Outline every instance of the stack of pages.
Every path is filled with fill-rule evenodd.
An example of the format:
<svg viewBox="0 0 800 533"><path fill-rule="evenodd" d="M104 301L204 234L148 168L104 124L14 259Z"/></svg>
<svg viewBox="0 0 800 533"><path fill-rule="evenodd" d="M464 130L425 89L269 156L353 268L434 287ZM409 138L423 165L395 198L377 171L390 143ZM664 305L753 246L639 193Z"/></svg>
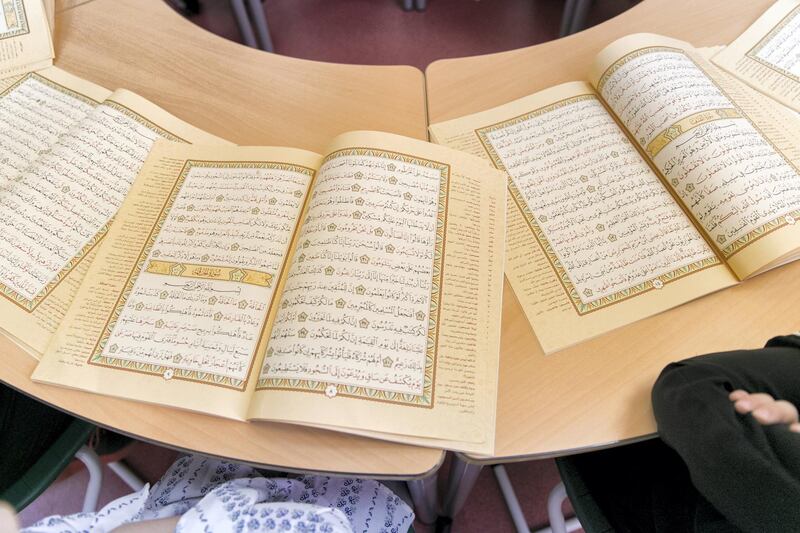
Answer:
<svg viewBox="0 0 800 533"><path fill-rule="evenodd" d="M31 72L51 66L54 56L53 39L55 0L0 0L0 79Z"/></svg>

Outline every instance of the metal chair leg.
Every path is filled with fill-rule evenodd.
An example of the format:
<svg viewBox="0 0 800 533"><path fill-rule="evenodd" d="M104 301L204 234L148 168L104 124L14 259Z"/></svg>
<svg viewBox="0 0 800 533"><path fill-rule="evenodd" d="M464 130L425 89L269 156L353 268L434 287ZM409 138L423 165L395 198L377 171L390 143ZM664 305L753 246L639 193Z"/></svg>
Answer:
<svg viewBox="0 0 800 533"><path fill-rule="evenodd" d="M144 487L145 483L123 460L111 462L106 465L124 482L133 490L138 492Z"/></svg>
<svg viewBox="0 0 800 533"><path fill-rule="evenodd" d="M81 461L87 468L89 475L86 492L83 505L82 512L87 513L96 511L103 477L102 469L102 465L98 456L92 449L85 445L76 452L75 457Z"/></svg>
<svg viewBox="0 0 800 533"><path fill-rule="evenodd" d="M515 527L518 533L529 533L530 529L528 525L518 499L505 469L503 465L495 465L492 468L504 499L512 518Z"/></svg>
<svg viewBox="0 0 800 533"><path fill-rule="evenodd" d="M577 0L566 0L563 12L560 26L559 37L563 37L569 34L572 24L575 13L575 6Z"/></svg>
<svg viewBox="0 0 800 533"><path fill-rule="evenodd" d="M405 11L409 11L413 9L414 7L414 0L403 0L403 8Z"/></svg>
<svg viewBox="0 0 800 533"><path fill-rule="evenodd" d="M415 4L415 7L417 11L423 11L426 9L427 5L427 0L414 0Z"/></svg>
<svg viewBox="0 0 800 533"><path fill-rule="evenodd" d="M585 29L589 12L592 6L593 2L592 0L576 0L572 22L572 23L569 29L569 34L576 33Z"/></svg>
<svg viewBox="0 0 800 533"><path fill-rule="evenodd" d="M572 518L566 521L561 509L564 500L568 498L563 482L559 482L551 491L548 497L548 519L550 523L550 527L544 528L536 531L533 533L570 533L582 528L581 524L577 518Z"/></svg>
<svg viewBox="0 0 800 533"><path fill-rule="evenodd" d="M438 472L425 478L406 481L407 485L414 504L415 514L420 521L425 524L434 524L438 517L438 491L437 487L438 483Z"/></svg>
<svg viewBox="0 0 800 533"><path fill-rule="evenodd" d="M230 0L230 4L245 45L254 48L258 48L258 46L254 32L244 4L244 0Z"/></svg>
<svg viewBox="0 0 800 533"><path fill-rule="evenodd" d="M252 21L255 27L261 45L261 49L270 52L274 52L274 49L271 36L269 30L267 19L263 6L260 0L248 0L250 15Z"/></svg>

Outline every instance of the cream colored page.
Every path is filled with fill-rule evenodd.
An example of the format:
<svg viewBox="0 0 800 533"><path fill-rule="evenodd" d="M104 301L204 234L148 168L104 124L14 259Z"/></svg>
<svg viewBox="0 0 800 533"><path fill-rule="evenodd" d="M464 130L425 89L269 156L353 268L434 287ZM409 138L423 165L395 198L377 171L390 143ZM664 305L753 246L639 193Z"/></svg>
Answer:
<svg viewBox="0 0 800 533"><path fill-rule="evenodd" d="M52 60L54 53L50 26L42 0L0 0L0 67L0 72L16 69L45 61Z"/></svg>
<svg viewBox="0 0 800 533"><path fill-rule="evenodd" d="M800 114L754 89L732 75L718 68L713 71L714 79L779 151L783 153L795 168L800 168L800 144L796 143L800 136ZM761 271L783 263L800 248L800 224L785 224L777 231L771 231L753 242L728 260L729 265L744 276L757 274Z"/></svg>
<svg viewBox="0 0 800 533"><path fill-rule="evenodd" d="M55 0L43 0L44 9L48 23L49 29L52 37L54 33L55 25Z"/></svg>
<svg viewBox="0 0 800 533"><path fill-rule="evenodd" d="M53 62L51 59L47 59L22 66L8 69L0 70L0 87L18 77L29 73L36 72L50 68L53 68Z"/></svg>
<svg viewBox="0 0 800 533"><path fill-rule="evenodd" d="M13 179L7 180L2 193L3 217L0 221L0 247L3 251L0 274L0 288L9 310L2 327L34 352L41 354L70 302L85 270L81 265L107 231L110 221L121 204L155 140L162 138L187 142L221 143L225 142L178 120L151 103L127 91L116 91L107 99L92 108L81 118L60 131L54 141ZM29 319L32 311L41 311L41 316L33 326Z"/></svg>
<svg viewBox="0 0 800 533"><path fill-rule="evenodd" d="M38 302L22 301L8 287L26 267L22 259L30 254L42 253L37 240L40 231L46 230L46 222L31 215L42 205L43 193L34 185L25 193L19 194L18 185L23 173L52 148L61 136L86 116L111 93L107 90L55 68L51 68L6 82L0 89L0 152L4 155L0 163L0 225L3 229L0 239L0 314L0 328L32 354L41 354L50 335L56 327L78 285L75 277L67 279L53 288L48 298ZM79 264L76 268L79 278L84 268ZM32 235L34 239L25 239L25 235Z"/></svg>
<svg viewBox="0 0 800 533"><path fill-rule="evenodd" d="M746 261L740 263L737 257L752 244L773 233L795 231L793 227L800 213L800 175L795 165L745 109L736 103L723 85L732 86L714 79L718 70L685 43L654 35L641 34L624 38L611 44L599 55L594 67L593 81L604 98L648 155L667 183L691 212L701 227L739 277L743 278L798 246L800 242L755 258L751 253Z"/></svg>
<svg viewBox="0 0 800 533"><path fill-rule="evenodd" d="M84 283L32 379L106 394L242 419L255 379L250 379L250 370L263 349L261 339L276 289L319 156L302 150L240 147L192 146L163 142L157 143L87 274L92 283Z"/></svg>
<svg viewBox="0 0 800 533"><path fill-rule="evenodd" d="M574 81L481 113L431 126L431 132L436 141L486 158L509 173L508 227L506 237L506 274L544 351L549 353L674 306L736 282L623 132L587 83Z"/></svg>
<svg viewBox="0 0 800 533"><path fill-rule="evenodd" d="M336 427L342 430L368 431L383 438L405 442L421 438L448 440L456 450L484 451L493 449L500 320L504 191L502 175L474 158L426 143L387 134L358 132L342 135L333 142L317 177L271 335L250 417Z"/></svg>
<svg viewBox="0 0 800 533"><path fill-rule="evenodd" d="M53 67L39 72L26 75L14 80L9 80L6 86L0 86L0 129L3 133L0 139L0 152L4 156L0 161L0 180L6 181L19 175L30 166L49 148L76 123L83 119L101 102L111 95L110 91Z"/></svg>
<svg viewBox="0 0 800 533"><path fill-rule="evenodd" d="M713 58L713 62L758 90L800 112L800 0L780 0L773 5L751 26L740 36Z"/></svg>

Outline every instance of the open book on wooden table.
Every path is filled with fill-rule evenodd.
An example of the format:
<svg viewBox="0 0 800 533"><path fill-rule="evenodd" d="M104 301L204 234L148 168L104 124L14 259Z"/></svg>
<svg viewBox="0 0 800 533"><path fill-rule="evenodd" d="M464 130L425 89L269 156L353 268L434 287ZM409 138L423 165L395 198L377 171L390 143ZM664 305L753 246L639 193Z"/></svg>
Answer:
<svg viewBox="0 0 800 533"><path fill-rule="evenodd" d="M96 250L156 139L162 138L178 142L229 143L185 123L146 100L124 89L112 92L54 67L39 72L0 81L0 253L0 329L34 356L41 355L67 310Z"/></svg>
<svg viewBox="0 0 800 533"><path fill-rule="evenodd" d="M597 55L587 80L563 84L493 109L431 126L434 141L485 158L508 174L508 203L505 272L545 353L557 350L736 283L797 258L800 252L800 144L800 125L797 114L757 92L715 66L689 44L657 35L637 34L615 41Z"/></svg>
<svg viewBox="0 0 800 533"><path fill-rule="evenodd" d="M157 142L91 263L74 300L34 374L33 380L243 420L269 420L323 427L402 442L484 453L493 451L497 386L505 208L505 176L478 158L429 143L377 132L350 132L333 139L324 155L291 148L196 146L165 141Z"/></svg>

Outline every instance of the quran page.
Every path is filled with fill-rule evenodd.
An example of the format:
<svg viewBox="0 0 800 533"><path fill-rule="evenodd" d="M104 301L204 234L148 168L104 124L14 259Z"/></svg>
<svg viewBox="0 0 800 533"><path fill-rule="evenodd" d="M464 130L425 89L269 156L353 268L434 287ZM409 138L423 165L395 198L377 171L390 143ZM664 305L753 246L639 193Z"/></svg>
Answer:
<svg viewBox="0 0 800 533"><path fill-rule="evenodd" d="M51 65L54 55L50 21L43 0L0 0L0 69L0 78L17 74L23 69L29 71Z"/></svg>
<svg viewBox="0 0 800 533"><path fill-rule="evenodd" d="M641 34L626 37L613 43L600 53L594 66L592 81L601 95L647 156L666 184L687 209L718 252L741 280L788 260L800 249L800 178L796 140L800 128L796 117L781 110L779 104L769 105L716 68L686 43L654 35Z"/></svg>
<svg viewBox="0 0 800 533"><path fill-rule="evenodd" d="M800 0L780 0L772 6L749 28L732 43L715 56L712 61L758 90L800 112Z"/></svg>
<svg viewBox="0 0 800 533"><path fill-rule="evenodd" d="M9 161L0 165L0 313L5 331L36 357L42 353L72 300L94 252L156 139L163 138L186 142L225 142L182 122L151 103L127 91L117 91L101 102L61 84L60 79L73 82L75 78L56 70L26 76L0 96L0 112L9 122L0 135L0 144L9 146ZM104 91L94 88L95 98ZM80 87L91 87L87 82L79 82Z"/></svg>
<svg viewBox="0 0 800 533"><path fill-rule="evenodd" d="M505 192L502 175L477 158L412 139L372 132L353 132L337 137L329 147L314 184L268 341L249 417L326 427L395 441L486 453L493 451L499 355Z"/></svg>
<svg viewBox="0 0 800 533"><path fill-rule="evenodd" d="M6 85L11 83L19 77L28 73L37 72L51 68L56 68L52 66L52 60L45 60L42 61L14 68L4 70L0 70L0 85Z"/></svg>
<svg viewBox="0 0 800 533"><path fill-rule="evenodd" d="M202 147L161 141L156 144L87 273L87 277L54 340L33 375L34 380L243 420L255 382L250 372L263 349L264 330L273 305L309 187L321 158L317 154L288 148Z"/></svg>
<svg viewBox="0 0 800 533"><path fill-rule="evenodd" d="M494 109L431 126L434 141L492 160L492 164L508 173L508 187L505 273L545 353L553 352L735 283L735 279L685 213L588 83L574 82L557 86Z"/></svg>
<svg viewBox="0 0 800 533"><path fill-rule="evenodd" d="M0 307L4 332L29 351L41 354L50 335L67 306L77 284L67 281L61 286L53 288L47 302L40 306L26 306L15 298L15 292L10 287L22 282L27 265L22 258L38 256L42 262L50 252L37 243L39 234L34 228L48 224L33 215L34 207L24 205L26 198L42 198L32 188L26 194L17 192L22 175L47 153L70 128L88 116L91 111L112 93L107 90L55 68L51 68L17 78L0 80L0 151L4 156L0 161L0 224L3 229L0 238ZM19 216L22 211L28 212L25 218Z"/></svg>

